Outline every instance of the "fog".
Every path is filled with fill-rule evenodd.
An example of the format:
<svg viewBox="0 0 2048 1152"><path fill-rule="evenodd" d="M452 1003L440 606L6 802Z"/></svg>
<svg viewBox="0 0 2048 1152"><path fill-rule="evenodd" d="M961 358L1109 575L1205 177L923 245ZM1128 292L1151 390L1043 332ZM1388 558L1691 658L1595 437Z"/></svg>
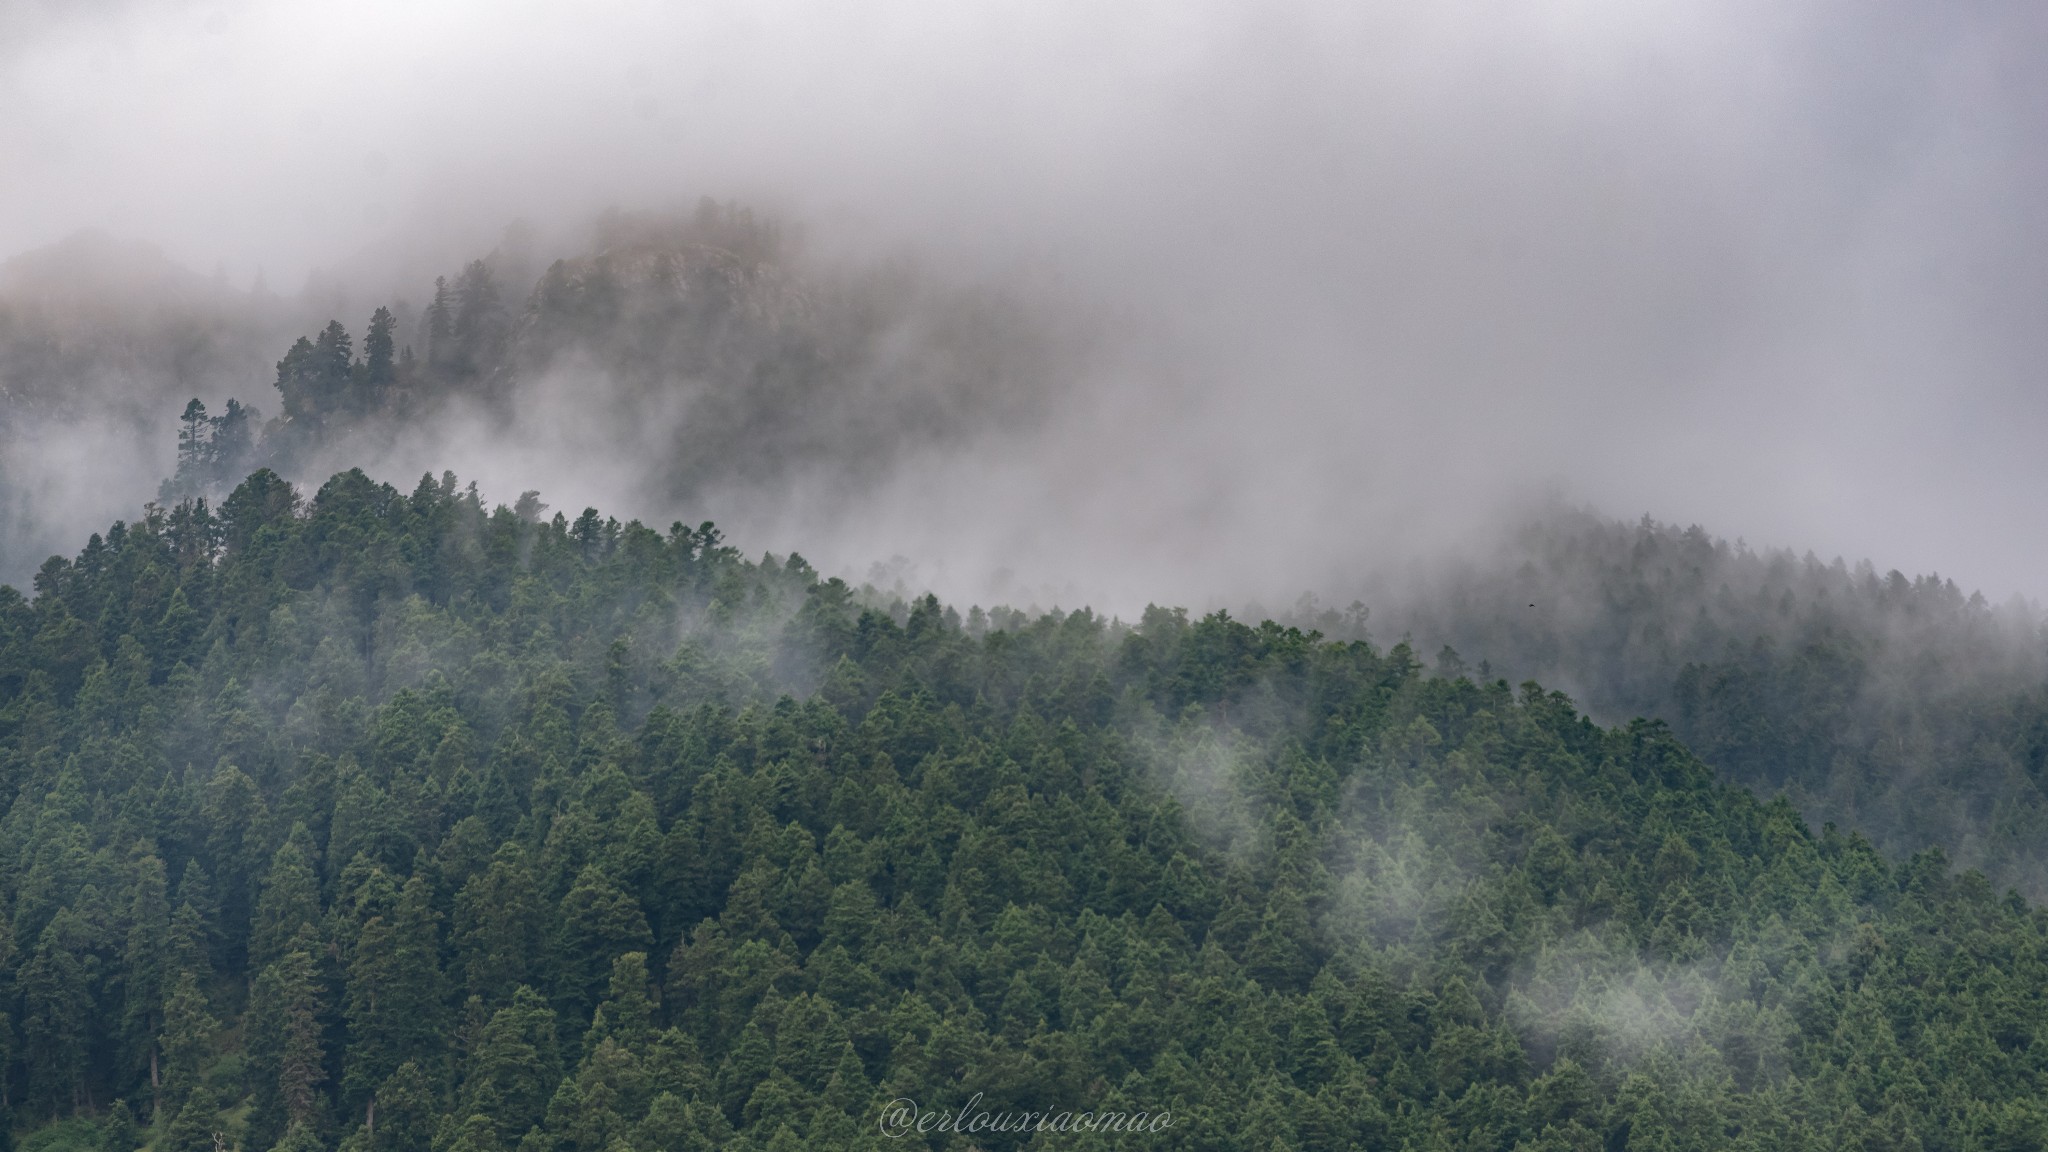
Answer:
<svg viewBox="0 0 2048 1152"><path fill-rule="evenodd" d="M694 416L684 395L659 410L612 410L606 381L566 367L520 380L508 414L454 419L359 449L394 484L449 467L505 502L529 487L571 515L586 502L658 523L714 518L749 551L790 549L853 575L898 556L905 579L963 599L1075 604L1288 602L1306 589L1340 600L1551 497L1912 571L1937 570L1994 597L2042 594L2048 324L2047 15L2033 5L1642 3L1444 4L698 4L105 3L0 7L0 254L38 252L85 228L147 243L193 274L150 298L220 303L211 358L66 377L61 396L28 401L15 363L0 424L9 580L156 494L184 394L279 409L269 373L291 339L337 317L357 332L378 303L425 304L436 276L528 235L534 264L578 253L597 214L733 199L788 223L818 278L885 264L1006 303L1056 351L1006 377L1036 402L864 442L863 458L705 476L686 492L650 479ZM50 294L17 263L0 290L16 314Z"/></svg>

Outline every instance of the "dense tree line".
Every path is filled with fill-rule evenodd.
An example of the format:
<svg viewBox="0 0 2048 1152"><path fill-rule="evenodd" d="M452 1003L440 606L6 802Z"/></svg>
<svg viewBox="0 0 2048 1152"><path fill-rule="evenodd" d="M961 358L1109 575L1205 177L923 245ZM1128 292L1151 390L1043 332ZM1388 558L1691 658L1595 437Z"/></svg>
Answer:
<svg viewBox="0 0 2048 1152"><path fill-rule="evenodd" d="M868 1146L883 1101L907 1096L930 1108L1170 1110L1174 1126L1143 1141L1169 1148L2029 1148L2048 1138L2048 918L1932 852L1901 860L1721 782L1654 721L1603 730L1554 692L1427 672L1408 649L1153 608L1137 623L879 601L790 557L745 560L709 525L669 529L487 506L448 475L404 493L345 472L308 499L260 472L222 501L156 509L43 566L30 597L0 590L0 1037L0 1089L19 1136L42 1148L337 1149L420 1152L603 1152ZM981 1133L979 1148L1108 1143Z"/></svg>
<svg viewBox="0 0 2048 1152"><path fill-rule="evenodd" d="M1603 718L1663 718L1694 751L1728 778L1769 795L1782 791L1808 816L1859 828L1889 854L1907 855L1933 845L2036 899L2048 896L2048 637L2039 608L2022 602L1992 603L1949 580L1730 544L1699 529L1612 521L1591 513L1562 511L1530 520L1503 555L1449 574L1390 618L1432 646L1450 644L1454 666L1468 661L1562 685Z"/></svg>
<svg viewBox="0 0 2048 1152"><path fill-rule="evenodd" d="M430 303L417 311L402 302L375 309L359 330L336 318L293 341L275 365L274 397L233 410L268 409L274 418L235 434L196 399L188 405L176 472L158 494L163 505L202 495L217 499L258 465L297 480L332 460L362 460L403 429L430 426L452 409L501 430L553 394L574 393L579 419L616 426L621 442L648 446L648 490L691 497L715 487L826 473L857 481L881 472L906 450L1036 418L1054 402L1073 338L1021 300L939 283L900 263L831 268L804 259L779 223L741 206L705 200L687 214L610 212L595 224L590 245L532 275L502 248L435 282Z"/></svg>

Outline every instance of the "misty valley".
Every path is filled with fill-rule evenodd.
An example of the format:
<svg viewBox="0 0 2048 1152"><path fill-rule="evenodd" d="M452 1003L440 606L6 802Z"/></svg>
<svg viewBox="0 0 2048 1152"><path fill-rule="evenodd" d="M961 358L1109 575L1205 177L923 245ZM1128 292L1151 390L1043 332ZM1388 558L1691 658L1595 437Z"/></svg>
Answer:
<svg viewBox="0 0 2048 1152"><path fill-rule="evenodd" d="M641 414L681 379L698 389L658 483L672 494L824 463L850 479L906 436L930 443L1033 416L1043 391L992 408L972 398L1046 362L1044 331L986 299L905 311L928 287L900 271L825 284L788 268L772 224L710 203L683 218L610 218L594 248L521 282L504 250L437 284L427 308L377 307L359 334L334 320L283 343L272 392L179 408L175 468L150 504L0 592L0 1132L25 1152L680 1152L693 1148L1674 1149L2019 1149L2048 1147L2048 641L2030 604L1993 605L1950 582L1729 544L1704 532L1556 507L1526 521L1492 558L1447 568L1427 593L1333 613L1304 602L1273 620L1150 606L1131 622L1091 611L977 606L820 572L795 552L750 557L716 527L550 511L538 488L499 504L450 471L401 490L365 471L406 428L511 410L563 361L596 366L612 390L590 401ZM58 336L16 316L12 414L78 399L32 382L90 377ZM904 1101L948 1124L888 1131ZM1103 1117L1167 1117L1136 1134Z"/></svg>

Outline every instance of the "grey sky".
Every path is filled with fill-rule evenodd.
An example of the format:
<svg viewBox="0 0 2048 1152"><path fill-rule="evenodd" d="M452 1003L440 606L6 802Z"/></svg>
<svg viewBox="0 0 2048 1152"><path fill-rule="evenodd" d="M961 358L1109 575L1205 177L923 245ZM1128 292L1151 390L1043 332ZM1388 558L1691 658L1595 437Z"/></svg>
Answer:
<svg viewBox="0 0 2048 1152"><path fill-rule="evenodd" d="M2032 4L1740 3L1336 4L1086 3L172 3L14 4L0 13L0 255L94 226L150 240L192 268L292 291L319 267L407 293L490 245L513 217L564 228L599 209L737 196L802 220L816 251L915 253L966 278L1010 279L1068 299L1123 336L1075 402L1038 435L908 460L856 523L838 519L845 495L821 489L728 494L726 505L764 541L845 559L902 552L959 595L982 595L989 571L1112 601L1337 591L1362 568L1462 538L1505 505L1544 491L1776 544L1951 574L1992 594L2046 594L2048 404L2048 10ZM539 430L517 457L469 441L435 447L516 494L523 473L571 501L630 498L613 460L592 472Z"/></svg>

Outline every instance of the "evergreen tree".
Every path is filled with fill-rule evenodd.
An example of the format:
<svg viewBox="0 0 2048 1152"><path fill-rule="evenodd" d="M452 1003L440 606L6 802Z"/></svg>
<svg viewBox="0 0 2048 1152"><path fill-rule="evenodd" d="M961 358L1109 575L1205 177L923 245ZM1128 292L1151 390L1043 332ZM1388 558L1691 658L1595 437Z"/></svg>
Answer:
<svg viewBox="0 0 2048 1152"><path fill-rule="evenodd" d="M210 1012L204 995L191 971L180 971L174 977L165 1005L165 1020L162 1042L164 1057L164 1081L158 1110L179 1117L187 1103L198 1093L206 1070L215 1055L219 1022Z"/></svg>
<svg viewBox="0 0 2048 1152"><path fill-rule="evenodd" d="M444 277L436 277L433 299L425 313L425 328L427 339L426 363L429 370L437 376L444 374L456 355L454 341L455 295Z"/></svg>
<svg viewBox="0 0 2048 1152"><path fill-rule="evenodd" d="M358 394L354 410L360 415L388 410L394 399L398 376L395 352L394 332L396 321L388 308L379 307L374 312L365 335Z"/></svg>
<svg viewBox="0 0 2048 1152"><path fill-rule="evenodd" d="M455 308L450 335L453 351L447 362L447 371L451 380L460 384L483 383L498 364L508 332L507 323L495 277L487 264L479 259L467 265L453 288Z"/></svg>
<svg viewBox="0 0 2048 1152"><path fill-rule="evenodd" d="M324 417L346 412L354 374L353 343L347 331L338 321L332 321L314 338L311 368L314 374L314 411Z"/></svg>
<svg viewBox="0 0 2048 1152"><path fill-rule="evenodd" d="M309 338L299 337L278 363L275 385L280 394L283 413L286 420L315 424L321 415L320 391L323 379L321 359Z"/></svg>
<svg viewBox="0 0 2048 1152"><path fill-rule="evenodd" d="M441 1101L433 1083L417 1061L406 1061L376 1092L375 1125L368 1144L376 1152L431 1152L435 1126L442 1116Z"/></svg>
<svg viewBox="0 0 2048 1152"><path fill-rule="evenodd" d="M508 1147L542 1118L544 1105L551 1097L562 1073L555 1014L538 992L523 986L515 991L511 1003L493 1014L470 1057L464 1097L464 1113L486 1116L491 1123L496 1146Z"/></svg>
<svg viewBox="0 0 2048 1152"><path fill-rule="evenodd" d="M525 863L525 853L515 841L502 845L485 871L466 882L454 903L453 942L470 993L493 1005L507 1001L516 987L533 981L535 963L542 958L544 936L539 891Z"/></svg>
<svg viewBox="0 0 2048 1152"><path fill-rule="evenodd" d="M181 485L194 485L206 472L211 453L213 425L202 402L194 397L188 403L180 417L175 481Z"/></svg>
<svg viewBox="0 0 2048 1152"><path fill-rule="evenodd" d="M208 456L210 479L217 484L231 487L242 478L255 452L255 438L253 428L256 412L231 397L226 403L221 415L213 418Z"/></svg>
<svg viewBox="0 0 2048 1152"><path fill-rule="evenodd" d="M123 1035L125 1062L131 1074L147 1067L147 1083L152 1093L161 1085L161 1053L159 1037L164 1021L164 1006L172 981L170 942L171 922L162 861L152 853L138 860L122 964L124 975Z"/></svg>
<svg viewBox="0 0 2048 1152"><path fill-rule="evenodd" d="M219 1113L219 1102L212 1090L202 1086L192 1092L179 1109L155 1147L164 1152L217 1152L216 1140L223 1127Z"/></svg>
<svg viewBox="0 0 2048 1152"><path fill-rule="evenodd" d="M371 1113L376 1090L408 1060L430 1065L440 1053L444 1031L438 931L431 890L423 877L416 875L406 883L392 916L372 915L364 924L356 942L346 988L346 1015L350 1037L342 1082L344 1108Z"/></svg>
<svg viewBox="0 0 2048 1152"><path fill-rule="evenodd" d="M565 1008L577 1018L586 1017L607 987L615 958L631 949L643 950L653 942L646 917L636 901L596 865L585 867L561 902L556 954L559 993Z"/></svg>
<svg viewBox="0 0 2048 1152"><path fill-rule="evenodd" d="M252 988L246 1025L250 1080L253 1104L248 1128L255 1143L268 1143L296 1125L316 1130L324 1116L326 1101L321 1088L328 1078L325 1064L323 992L318 967L308 947L316 943L309 925L257 978Z"/></svg>
<svg viewBox="0 0 2048 1152"><path fill-rule="evenodd" d="M43 931L32 954L17 976L23 1007L22 1031L31 1098L51 1117L84 1107L93 1007L84 946L87 927L68 909L61 909Z"/></svg>
<svg viewBox="0 0 2048 1152"><path fill-rule="evenodd" d="M141 1146L142 1142L133 1114L125 1100L116 1099L108 1108L102 1121L100 1147L102 1152L133 1152Z"/></svg>
<svg viewBox="0 0 2048 1152"><path fill-rule="evenodd" d="M253 969L261 969L280 956L289 942L302 931L315 928L321 921L318 879L312 863L312 838L303 823L297 823L272 858L257 903L251 932L248 964Z"/></svg>
<svg viewBox="0 0 2048 1152"><path fill-rule="evenodd" d="M631 952L620 955L613 961L608 992L588 1041L592 1046L606 1039L614 1040L625 1049L638 1051L643 1048L651 1035L654 1007L650 993L651 985L644 952Z"/></svg>
<svg viewBox="0 0 2048 1152"><path fill-rule="evenodd" d="M350 406L355 370L352 339L339 321L331 321L313 339L299 338L278 365L277 387L282 397L285 418L301 422L316 430L329 418L346 413Z"/></svg>

